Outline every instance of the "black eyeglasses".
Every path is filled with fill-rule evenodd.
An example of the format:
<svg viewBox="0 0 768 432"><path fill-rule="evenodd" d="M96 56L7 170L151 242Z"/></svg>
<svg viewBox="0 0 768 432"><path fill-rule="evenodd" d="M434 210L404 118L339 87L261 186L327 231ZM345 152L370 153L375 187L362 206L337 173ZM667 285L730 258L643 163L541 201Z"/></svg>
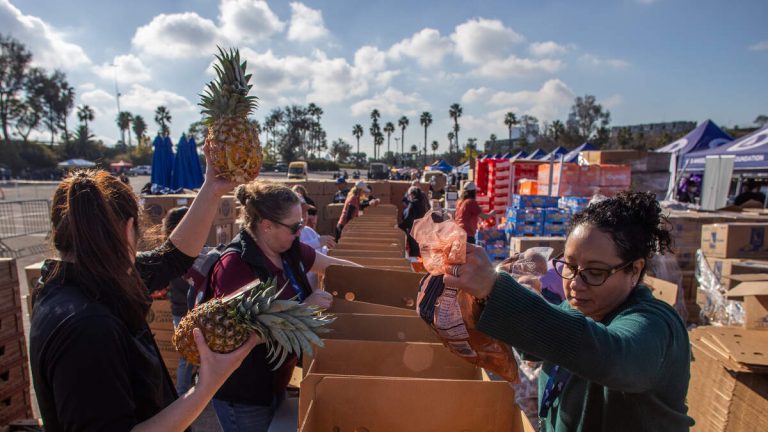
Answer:
<svg viewBox="0 0 768 432"><path fill-rule="evenodd" d="M282 226L290 230L291 234L294 235L300 231L304 226L305 222L302 218L301 220L292 225L288 225L281 222L272 220L272 222L273 222Z"/></svg>
<svg viewBox="0 0 768 432"><path fill-rule="evenodd" d="M604 284L612 275L629 266L634 261L630 261L608 269L594 268L587 268L579 269L578 267L568 263L561 259L553 259L553 265L558 275L567 280L573 280L579 275L584 283L591 286L599 286ZM557 265L562 263L562 267Z"/></svg>

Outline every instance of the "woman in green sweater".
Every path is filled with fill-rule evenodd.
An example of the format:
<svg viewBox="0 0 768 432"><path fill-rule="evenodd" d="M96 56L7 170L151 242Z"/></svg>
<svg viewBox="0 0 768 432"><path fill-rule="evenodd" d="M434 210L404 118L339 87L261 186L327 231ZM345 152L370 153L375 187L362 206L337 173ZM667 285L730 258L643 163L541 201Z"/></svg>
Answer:
<svg viewBox="0 0 768 432"><path fill-rule="evenodd" d="M540 429L544 431L687 431L694 422L687 414L686 397L690 375L690 347L685 325L672 307L654 298L648 288L641 284L648 262L654 254L670 251L671 239L667 221L653 195L648 193L621 193L617 196L593 204L573 217L563 256L554 261L562 278L567 300L556 307L521 285L507 273L496 273L481 248L468 247L467 263L453 268L444 278L445 284L465 290L486 303L477 326L480 330L515 347L527 355L545 361L539 381L539 405Z"/></svg>

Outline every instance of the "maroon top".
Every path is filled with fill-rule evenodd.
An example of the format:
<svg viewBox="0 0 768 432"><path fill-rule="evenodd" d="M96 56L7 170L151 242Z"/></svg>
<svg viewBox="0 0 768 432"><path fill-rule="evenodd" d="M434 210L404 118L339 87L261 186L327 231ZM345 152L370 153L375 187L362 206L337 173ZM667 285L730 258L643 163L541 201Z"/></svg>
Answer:
<svg viewBox="0 0 768 432"><path fill-rule="evenodd" d="M476 232L482 210L474 199L463 199L458 204L455 213L455 220L465 231L470 236L474 236Z"/></svg>

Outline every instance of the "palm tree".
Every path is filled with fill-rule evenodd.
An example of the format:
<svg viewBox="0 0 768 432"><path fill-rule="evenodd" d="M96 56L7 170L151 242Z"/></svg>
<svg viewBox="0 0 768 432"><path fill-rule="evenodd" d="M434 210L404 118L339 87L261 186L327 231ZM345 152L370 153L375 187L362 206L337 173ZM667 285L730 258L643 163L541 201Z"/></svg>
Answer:
<svg viewBox="0 0 768 432"><path fill-rule="evenodd" d="M563 137L565 133L565 125L559 120L554 120L550 126L550 132L553 139L557 144L562 136Z"/></svg>
<svg viewBox="0 0 768 432"><path fill-rule="evenodd" d="M494 147L497 140L497 136L496 135L492 133L489 138L489 140L491 144L491 148L493 148ZM488 150L486 147L485 151L487 152Z"/></svg>
<svg viewBox="0 0 768 432"><path fill-rule="evenodd" d="M378 122L374 121L369 129L369 132L372 138L374 147L374 158L375 160L377 156L376 147L376 140L381 131Z"/></svg>
<svg viewBox="0 0 768 432"><path fill-rule="evenodd" d="M81 105L77 110L77 116L79 120L84 125L85 129L81 135L89 136L88 129L88 122L94 120L94 111L90 106L86 105Z"/></svg>
<svg viewBox="0 0 768 432"><path fill-rule="evenodd" d="M116 120L119 128L121 132L121 138L123 143L125 144L125 132L129 130L132 121L132 117L133 117L131 113L126 111L121 111L118 115ZM131 144L131 135L129 132L128 136L129 142L129 148Z"/></svg>
<svg viewBox="0 0 768 432"><path fill-rule="evenodd" d="M384 139L384 135L380 132L378 132L375 137L374 141L375 145L375 150L383 145ZM380 153L380 148L378 154L380 158Z"/></svg>
<svg viewBox="0 0 768 432"><path fill-rule="evenodd" d="M357 124L355 124L352 132L355 137L357 141L357 156L356 160L358 160L359 162L360 148L359 149L360 144L359 141L362 136L364 132L364 131L361 125Z"/></svg>
<svg viewBox="0 0 768 432"><path fill-rule="evenodd" d="M508 127L509 137L510 148L511 150L512 142L512 131L513 127L517 125L519 123L516 116L513 112L507 112L504 119L504 124Z"/></svg>
<svg viewBox="0 0 768 432"><path fill-rule="evenodd" d="M370 116L373 123L378 123L378 119L381 117L378 109L373 109L371 112Z"/></svg>
<svg viewBox="0 0 768 432"><path fill-rule="evenodd" d="M427 131L428 127L432 124L432 117L430 113L425 111L421 114L420 119L420 123L424 128L424 167L427 163Z"/></svg>
<svg viewBox="0 0 768 432"><path fill-rule="evenodd" d="M319 147L319 139L320 119L324 112L321 107L313 103L309 103L307 111L310 116L314 117L315 122L310 126L313 128L313 132L311 136L315 147Z"/></svg>
<svg viewBox="0 0 768 432"><path fill-rule="evenodd" d="M447 135L448 140L449 144L449 148L451 146L455 137L455 135L453 131L449 131Z"/></svg>
<svg viewBox="0 0 768 432"><path fill-rule="evenodd" d="M387 153L390 153L390 138L391 134L395 132L395 127L393 123L391 122L387 122L384 127L383 130L387 135Z"/></svg>
<svg viewBox="0 0 768 432"><path fill-rule="evenodd" d="M436 160L436 152L439 147L439 144L437 140L433 140L431 144L431 148L433 151L433 159Z"/></svg>
<svg viewBox="0 0 768 432"><path fill-rule="evenodd" d="M155 121L160 127L160 133L167 136L170 133L168 124L171 123L172 118L170 113L165 106L158 106L155 112Z"/></svg>
<svg viewBox="0 0 768 432"><path fill-rule="evenodd" d="M142 116L137 115L133 117L132 125L132 129L137 138L137 143L141 144L141 140L145 133L147 128L146 124Z"/></svg>
<svg viewBox="0 0 768 432"><path fill-rule="evenodd" d="M459 131L458 118L462 116L463 112L463 108L457 103L455 103L450 106L449 111L449 116L453 119L454 123L454 130L457 153L459 150L459 143L458 145L459 140L458 133ZM449 155L452 160L452 146L449 142Z"/></svg>
<svg viewBox="0 0 768 432"><path fill-rule="evenodd" d="M404 137L404 132L406 128L407 128L409 124L409 120L406 116L402 116L398 121L398 125L401 129L401 158L405 159L404 158L404 150L405 146Z"/></svg>

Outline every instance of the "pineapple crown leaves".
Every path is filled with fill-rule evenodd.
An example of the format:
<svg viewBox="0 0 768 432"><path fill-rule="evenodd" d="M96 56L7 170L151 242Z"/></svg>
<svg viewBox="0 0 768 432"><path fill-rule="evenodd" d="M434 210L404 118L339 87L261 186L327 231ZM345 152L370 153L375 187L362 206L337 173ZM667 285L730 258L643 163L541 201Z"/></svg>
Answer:
<svg viewBox="0 0 768 432"><path fill-rule="evenodd" d="M215 56L218 62L213 65L217 76L216 80L209 82L204 93L200 95L201 101L199 105L203 108L202 113L205 117L205 121L208 125L225 116L233 116L246 118L258 105L256 96L247 96L252 87L249 83L252 75L246 73L247 62L240 62L239 50L232 48L227 51L218 46L219 54Z"/></svg>

